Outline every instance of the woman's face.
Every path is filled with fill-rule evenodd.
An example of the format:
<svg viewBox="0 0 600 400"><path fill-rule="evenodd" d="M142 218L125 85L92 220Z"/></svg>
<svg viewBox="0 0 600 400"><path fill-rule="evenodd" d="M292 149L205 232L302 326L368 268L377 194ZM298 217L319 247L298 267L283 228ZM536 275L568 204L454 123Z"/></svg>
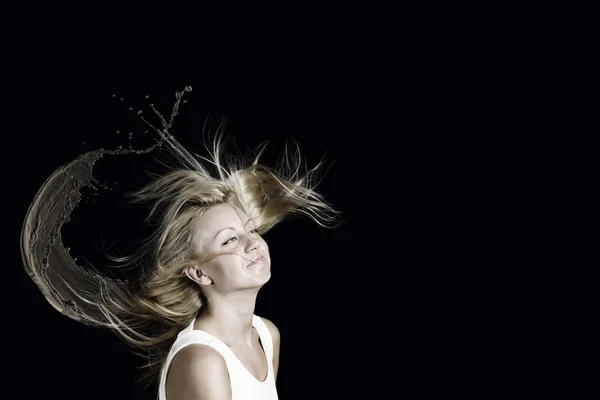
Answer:
<svg viewBox="0 0 600 400"><path fill-rule="evenodd" d="M194 245L202 260L208 260L200 263L199 268L210 280L209 284L220 290L231 290L263 286L271 277L270 266L271 261L267 244L256 232L256 227L254 223L244 212L229 204L221 204L210 207L197 221L194 241Z"/></svg>

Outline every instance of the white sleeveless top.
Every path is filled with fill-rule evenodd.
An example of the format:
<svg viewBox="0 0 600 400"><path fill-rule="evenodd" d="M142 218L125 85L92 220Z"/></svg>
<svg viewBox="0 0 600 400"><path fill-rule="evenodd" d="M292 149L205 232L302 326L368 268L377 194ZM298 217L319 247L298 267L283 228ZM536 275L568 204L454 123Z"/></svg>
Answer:
<svg viewBox="0 0 600 400"><path fill-rule="evenodd" d="M202 344L210 346L222 355L226 363L230 379L232 394L232 400L278 400L273 365L273 341L267 326L261 318L254 314L252 324L257 331L266 356L268 368L267 376L264 381L260 381L253 376L239 360L230 348L217 338L204 331L192 329L196 318L179 333L168 354L166 362L162 369L159 387L159 400L166 400L166 380L168 368L177 352L186 346L192 344Z"/></svg>

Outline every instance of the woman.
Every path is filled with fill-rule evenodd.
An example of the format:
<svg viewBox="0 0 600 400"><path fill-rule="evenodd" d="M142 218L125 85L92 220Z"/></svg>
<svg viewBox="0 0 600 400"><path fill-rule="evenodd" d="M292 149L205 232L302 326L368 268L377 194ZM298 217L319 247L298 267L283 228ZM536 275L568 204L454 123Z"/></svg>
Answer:
<svg viewBox="0 0 600 400"><path fill-rule="evenodd" d="M132 201L151 204L148 222L156 222L156 230L136 252L127 257L110 258L120 262L123 268L132 266L142 272L135 281L124 281L79 271L68 264L61 270L60 285L47 281L26 261L28 272L54 307L68 316L90 325L109 327L130 345L145 352L147 373L141 379L157 388L159 400L231 400L277 399L276 380L279 361L279 332L275 324L254 314L257 293L271 277L271 261L268 246L261 236L291 214L302 214L325 228L334 226L338 220L336 211L315 191L314 177L321 164L301 174L300 152L285 151L282 165L273 169L258 163L264 146L250 159L225 155L226 147L222 141L222 125L206 157L194 156L185 149L164 129L159 132L177 163L174 168L133 194ZM44 258L51 267L55 257ZM40 232L32 228L23 231Z"/></svg>
<svg viewBox="0 0 600 400"><path fill-rule="evenodd" d="M156 314L166 319L175 318L184 324L161 367L159 400L277 399L275 384L279 358L279 332L274 323L253 314L258 292L271 276L271 261L267 244L261 236L290 212L303 213L322 225L332 222L333 211L311 187L311 174L298 176L299 158L287 160L292 169L276 171L259 164L258 157L245 165L239 161L226 167L221 163L221 143L216 141L210 161L217 173L213 176L184 150L178 153L193 168L177 170L159 178L136 194L138 199L150 199L164 206L159 233L151 248L157 250L154 271L143 292L148 300L160 292L154 301L167 308Z"/></svg>
<svg viewBox="0 0 600 400"><path fill-rule="evenodd" d="M210 259L185 268L186 277L197 286L205 298L203 310L180 335L172 347L167 359L168 375L164 367L160 383L160 399L174 400L187 398L202 399L276 399L275 379L277 374L279 355L279 332L275 325L268 320L254 315L254 308L258 291L270 278L270 258L267 244L257 232L256 222L231 203L226 202L208 207L197 219L192 241L191 251L201 260L201 254L206 254Z"/></svg>

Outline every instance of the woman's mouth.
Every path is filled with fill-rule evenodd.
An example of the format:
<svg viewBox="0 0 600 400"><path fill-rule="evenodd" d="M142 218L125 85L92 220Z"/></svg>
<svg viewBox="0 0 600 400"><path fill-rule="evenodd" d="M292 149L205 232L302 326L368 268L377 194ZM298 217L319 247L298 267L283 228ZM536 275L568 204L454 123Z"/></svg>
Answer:
<svg viewBox="0 0 600 400"><path fill-rule="evenodd" d="M265 260L264 256L259 256L261 257L258 257L247 266L249 266L261 263L265 261Z"/></svg>

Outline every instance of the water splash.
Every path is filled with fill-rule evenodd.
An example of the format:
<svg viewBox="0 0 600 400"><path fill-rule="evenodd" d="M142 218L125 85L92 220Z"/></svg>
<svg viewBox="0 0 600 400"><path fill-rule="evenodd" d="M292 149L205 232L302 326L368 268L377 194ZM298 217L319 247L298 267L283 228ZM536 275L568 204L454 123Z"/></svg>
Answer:
<svg viewBox="0 0 600 400"><path fill-rule="evenodd" d="M139 117L159 136L155 144L142 149L124 148L120 146L112 150L102 148L85 153L55 170L39 189L27 211L21 233L21 252L25 270L52 306L61 313L73 319L92 325L104 319L98 308L79 294L99 290L109 281L96 271L85 269L77 264L77 259L72 257L64 243L61 231L63 226L69 222L74 211L83 198L82 191L86 188L96 191L111 188L94 177L94 165L104 156L121 156L131 154L147 154L160 147L165 143L171 146L177 145L170 131L179 110L179 106L185 93L193 91L189 85L181 91L176 92L176 100L167 121L151 103L150 107L161 122L160 126L154 126L143 116ZM122 285L128 283L124 280L110 279L111 285Z"/></svg>

